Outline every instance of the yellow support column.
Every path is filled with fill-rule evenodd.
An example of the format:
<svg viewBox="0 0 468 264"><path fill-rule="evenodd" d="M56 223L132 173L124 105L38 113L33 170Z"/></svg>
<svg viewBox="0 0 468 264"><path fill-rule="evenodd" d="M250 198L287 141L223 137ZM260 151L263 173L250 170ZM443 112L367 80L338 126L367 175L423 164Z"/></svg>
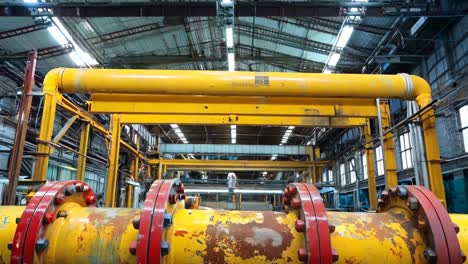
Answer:
<svg viewBox="0 0 468 264"><path fill-rule="evenodd" d="M82 124L82 128L80 138L79 154L78 158L77 179L78 180L84 181L85 175L86 163L86 159L89 139L90 123L85 121Z"/></svg>
<svg viewBox="0 0 468 264"><path fill-rule="evenodd" d="M152 178L152 166L149 164L147 164L147 178Z"/></svg>
<svg viewBox="0 0 468 264"><path fill-rule="evenodd" d="M116 199L116 190L118 175L119 156L120 150L120 141L121 129L122 127L120 121L120 115L114 114L112 117L112 138L110 154L109 159L109 173L107 181L106 194L105 200L107 207L115 207Z"/></svg>
<svg viewBox="0 0 468 264"><path fill-rule="evenodd" d="M160 162L158 165L158 176L157 174L158 179L162 179L163 164L161 163L161 159Z"/></svg>
<svg viewBox="0 0 468 264"><path fill-rule="evenodd" d="M49 87L50 83L44 82L44 105L42 114L42 118L40 130L37 147L38 156L36 162L34 173L33 180L38 181L45 181L47 178L47 172L48 168L49 156L52 152L52 148L50 147L49 143L52 139L57 102L61 96L53 88Z"/></svg>
<svg viewBox="0 0 468 264"><path fill-rule="evenodd" d="M386 176L385 183L386 181L386 187L389 188L394 187L398 185L398 179L396 171L396 162L394 140L394 134L390 132L385 135L383 140L384 142L383 150L384 152ZM384 133L391 128L391 114L388 102L387 100L381 100L381 102L382 124L383 131Z"/></svg>
<svg viewBox="0 0 468 264"><path fill-rule="evenodd" d="M441 168L440 161L440 153L436 129L436 122L434 110L430 109L421 116L423 132L426 154L426 158L428 166L428 169L430 189L442 202L446 206L446 199Z"/></svg>
<svg viewBox="0 0 468 264"><path fill-rule="evenodd" d="M377 207L377 198L376 179L374 161L374 153L372 140L370 123L368 119L366 126L362 127L363 136L366 143L365 146L365 154L367 163L368 185L369 201L371 210L375 210Z"/></svg>

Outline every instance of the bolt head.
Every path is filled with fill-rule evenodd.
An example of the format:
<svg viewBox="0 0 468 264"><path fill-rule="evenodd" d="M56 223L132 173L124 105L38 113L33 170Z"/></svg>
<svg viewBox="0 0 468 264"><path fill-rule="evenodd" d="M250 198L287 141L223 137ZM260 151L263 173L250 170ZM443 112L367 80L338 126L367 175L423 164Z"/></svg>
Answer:
<svg viewBox="0 0 468 264"><path fill-rule="evenodd" d="M42 252L47 249L49 245L49 241L46 239L39 239L36 243L35 247L36 251L41 252Z"/></svg>
<svg viewBox="0 0 468 264"><path fill-rule="evenodd" d="M296 198L293 198L291 202L291 204L292 208L296 210L299 209L300 209L301 205L301 203L300 199Z"/></svg>
<svg viewBox="0 0 468 264"><path fill-rule="evenodd" d="M458 234L460 230L459 226L455 223L453 223L456 234Z"/></svg>
<svg viewBox="0 0 468 264"><path fill-rule="evenodd" d="M92 195L88 195L85 197L85 201L87 205L91 205L96 203L96 196L91 194Z"/></svg>
<svg viewBox="0 0 468 264"><path fill-rule="evenodd" d="M418 210L419 206L419 202L418 202L417 198L413 197L409 197L407 201L407 204L410 209L414 211Z"/></svg>
<svg viewBox="0 0 468 264"><path fill-rule="evenodd" d="M336 229L335 225L329 225L329 232L331 233L335 232L335 228Z"/></svg>
<svg viewBox="0 0 468 264"><path fill-rule="evenodd" d="M135 229L139 229L140 225L140 215L139 215L135 217L132 221L133 226Z"/></svg>
<svg viewBox="0 0 468 264"><path fill-rule="evenodd" d="M405 186L398 186L397 189L398 196L404 199L408 196L408 194L407 190Z"/></svg>
<svg viewBox="0 0 468 264"><path fill-rule="evenodd" d="M303 220L297 219L299 220L296 220L295 224L295 228L297 232L304 232L305 230L305 222Z"/></svg>
<svg viewBox="0 0 468 264"><path fill-rule="evenodd" d="M168 227L170 227L172 224L172 214L168 213L165 213L164 216L164 220L163 224L165 228Z"/></svg>
<svg viewBox="0 0 468 264"><path fill-rule="evenodd" d="M130 245L129 250L132 255L136 255L137 247L137 241L132 241Z"/></svg>
<svg viewBox="0 0 468 264"><path fill-rule="evenodd" d="M297 192L297 190L295 186L288 186L288 193L292 196L296 194Z"/></svg>
<svg viewBox="0 0 468 264"><path fill-rule="evenodd" d="M333 248L332 249L332 261L335 262L339 260L339 256L337 251Z"/></svg>
<svg viewBox="0 0 468 264"><path fill-rule="evenodd" d="M429 248L428 248L424 250L424 256L429 263L436 263L437 261L437 256L435 251Z"/></svg>
<svg viewBox="0 0 468 264"><path fill-rule="evenodd" d="M59 210L57 214L57 218L66 218L68 216L68 212L64 210Z"/></svg>
<svg viewBox="0 0 468 264"><path fill-rule="evenodd" d="M183 194L185 192L185 188L183 183L180 183L180 184L177 190L178 193Z"/></svg>
<svg viewBox="0 0 468 264"><path fill-rule="evenodd" d="M12 246L13 243L12 242L8 242L8 246L7 244L8 250L10 250L11 252L13 245Z"/></svg>
<svg viewBox="0 0 468 264"><path fill-rule="evenodd" d="M174 195L169 195L169 203L171 204L175 204L176 202L176 196Z"/></svg>
<svg viewBox="0 0 468 264"><path fill-rule="evenodd" d="M15 220L16 224L19 224L21 220L21 217L17 217Z"/></svg>
<svg viewBox="0 0 468 264"><path fill-rule="evenodd" d="M75 191L78 192L85 192L90 190L90 187L88 185L82 184L78 184L76 185L75 186Z"/></svg>
<svg viewBox="0 0 468 264"><path fill-rule="evenodd" d="M169 254L170 250L170 244L166 241L162 241L161 244L161 255L164 256Z"/></svg>
<svg viewBox="0 0 468 264"><path fill-rule="evenodd" d="M463 251L461 252L462 256L462 263L464 263L465 262L467 258Z"/></svg>
<svg viewBox="0 0 468 264"><path fill-rule="evenodd" d="M54 199L54 203L57 205L63 204L65 200L66 196L62 193L59 193Z"/></svg>
<svg viewBox="0 0 468 264"><path fill-rule="evenodd" d="M307 260L307 252L305 248L299 248L298 251L298 259L303 262Z"/></svg>
<svg viewBox="0 0 468 264"><path fill-rule="evenodd" d="M56 217L54 213L47 213L44 215L43 222L45 224L49 224L53 222L54 220L55 222Z"/></svg>

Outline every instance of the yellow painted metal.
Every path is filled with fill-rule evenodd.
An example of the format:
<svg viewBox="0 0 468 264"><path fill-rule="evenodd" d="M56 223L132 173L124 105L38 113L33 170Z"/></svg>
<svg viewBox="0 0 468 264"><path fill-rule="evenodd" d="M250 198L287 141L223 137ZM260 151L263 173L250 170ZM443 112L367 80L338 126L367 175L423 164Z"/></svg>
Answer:
<svg viewBox="0 0 468 264"><path fill-rule="evenodd" d="M163 165L164 164L160 163L158 165L158 176L157 174L158 179L162 179L162 169Z"/></svg>
<svg viewBox="0 0 468 264"><path fill-rule="evenodd" d="M442 171L440 163L440 153L437 135L436 126L436 120L434 110L430 109L421 116L425 148L426 156L426 160L428 165L428 169L430 189L442 202L446 206L446 199L443 181Z"/></svg>
<svg viewBox="0 0 468 264"><path fill-rule="evenodd" d="M38 139L37 148L38 155L34 172L33 180L39 181L47 179L47 171L48 167L49 155L51 153L52 149L49 143L51 141L53 132L57 101L59 101L62 96L59 94L57 92L58 75L53 74L44 80L43 87L44 100L42 117L40 131Z"/></svg>
<svg viewBox="0 0 468 264"><path fill-rule="evenodd" d="M359 213L337 212L328 212L327 215L330 224L335 226L335 231L331 235L332 245L337 251L339 255L339 259L337 263L427 263L424 257L424 250L427 246L424 242L423 236L419 230L415 228L404 228L407 226L413 226L410 215L404 210L396 209L390 213Z"/></svg>
<svg viewBox="0 0 468 264"><path fill-rule="evenodd" d="M25 208L26 207L20 206L1 206L0 209L0 264L6 263L10 263L11 252L8 248L8 243L12 242L17 226L16 222L16 218L20 218Z"/></svg>
<svg viewBox="0 0 468 264"><path fill-rule="evenodd" d="M256 125L285 126L292 125L296 126L319 127L356 127L365 124L366 118L338 117L312 117L307 116L303 117L297 116L262 116L220 115L182 115L160 114L156 115L144 114L121 114L121 124L170 124L175 123L180 124L201 125L229 125L233 124L242 125Z"/></svg>
<svg viewBox="0 0 468 264"><path fill-rule="evenodd" d="M49 246L42 259L41 263L136 263L136 257L129 252L131 242L136 240L139 232L132 226L132 219L141 212L140 210L127 208L96 208L88 207L83 208L73 203L67 203L59 209L68 213L67 217L59 217L53 223L48 225L45 235L49 241Z"/></svg>
<svg viewBox="0 0 468 264"><path fill-rule="evenodd" d="M214 115L232 114L245 115L260 115L317 116L358 117L376 117L377 113L375 103L373 99L313 98L282 97L220 96L154 95L128 94L93 94L88 104L91 112L98 113L145 114L186 114L203 115L207 114Z"/></svg>
<svg viewBox="0 0 468 264"><path fill-rule="evenodd" d="M91 126L89 122L84 121L82 124L81 132L80 137L79 155L78 157L77 176L77 180L84 181L86 165L86 159L88 147L89 137L90 128Z"/></svg>
<svg viewBox="0 0 468 264"><path fill-rule="evenodd" d="M165 263L187 263L189 259L191 263L299 263L297 252L299 247L304 247L305 242L303 234L294 230L294 223L297 218L294 213L287 214L275 212L265 212L209 210L191 210L179 209L173 214L173 225L165 233L165 241L171 241L171 251L164 259Z"/></svg>
<svg viewBox="0 0 468 264"><path fill-rule="evenodd" d="M365 142L366 142L365 147L365 156L367 163L368 186L369 198L369 204L371 210L375 210L377 207L377 199L376 178L374 160L374 147L372 143L371 129L369 119L364 127L361 128L363 133Z"/></svg>
<svg viewBox="0 0 468 264"><path fill-rule="evenodd" d="M78 117L77 115L73 115L65 124L55 137L52 140L52 142L56 144L63 138L69 129L77 119Z"/></svg>
<svg viewBox="0 0 468 264"><path fill-rule="evenodd" d="M396 168L396 162L394 142L394 135L392 132L388 132L384 137L383 141L384 141L383 151L385 152L384 156L385 160L385 168L386 174L385 176L386 188L390 188L394 187L398 185L398 178ZM388 102L387 100L380 100L381 102L382 124L383 131L390 131L391 127L391 114Z"/></svg>
<svg viewBox="0 0 468 264"><path fill-rule="evenodd" d="M402 75L335 74L295 73L251 72L199 71L149 70L99 69L62 69L53 69L46 77L55 80L56 88L65 93L123 93L146 94L175 94L198 95L231 95L256 96L324 97L355 98L395 98L416 99L420 101L431 101L431 90L426 81L417 76L409 76L408 81L412 82L413 90L408 89L408 85Z"/></svg>
<svg viewBox="0 0 468 264"><path fill-rule="evenodd" d="M112 137L110 153L109 158L109 165L107 183L106 189L105 202L106 206L111 207L116 206L116 188L118 177L119 158L120 148L120 137L122 126L120 122L120 115L116 114L112 116Z"/></svg>
<svg viewBox="0 0 468 264"><path fill-rule="evenodd" d="M197 170L220 171L253 171L251 170L260 171L303 171L308 170L309 167L320 166L326 166L328 162L324 161L311 162L307 161L283 161L261 160L207 160L189 159L185 160L181 159L167 160L161 160L156 159L152 160L149 160L150 164L156 165L161 164L160 171L162 173L162 168L165 164L169 170L190 170L188 169Z"/></svg>
<svg viewBox="0 0 468 264"><path fill-rule="evenodd" d="M170 243L170 253L162 258L164 263L299 263L297 256L297 249L305 246L304 233L297 232L294 227L297 217L296 213L272 212L207 210L184 209L182 202L165 209L173 213L173 224L164 230L163 239ZM81 207L76 203L66 203L57 210L67 216L58 218L48 226L44 236L49 242L49 248L40 255L40 263L136 263L136 257L129 252L130 244L138 239L138 230L133 227L132 220L140 214L140 209L124 208L103 208ZM423 252L427 247L420 229L416 228L409 211L397 208L381 213L327 212L329 224L335 226L335 231L331 235L332 246L339 255L338 263L382 263L382 259L386 263L426 263ZM0 226L0 263L9 263L11 251L7 249L8 242L12 241L16 227L16 218L21 216L25 207L15 206L3 206L0 211L0 224L7 223ZM450 214L451 220L461 228L458 237L463 252L468 252L468 215Z"/></svg>
<svg viewBox="0 0 468 264"><path fill-rule="evenodd" d="M449 214L450 217L453 222L457 225L458 225L460 231L457 235L462 251L466 254L467 254L468 250L468 214Z"/></svg>

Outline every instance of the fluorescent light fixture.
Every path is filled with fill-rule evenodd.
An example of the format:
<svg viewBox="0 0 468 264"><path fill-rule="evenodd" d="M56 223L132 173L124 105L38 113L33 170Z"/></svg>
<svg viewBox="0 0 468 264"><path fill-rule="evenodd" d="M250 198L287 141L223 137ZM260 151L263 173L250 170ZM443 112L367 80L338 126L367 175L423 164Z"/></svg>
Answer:
<svg viewBox="0 0 468 264"><path fill-rule="evenodd" d="M333 67L336 66L339 60L341 55L338 53L333 53L330 57L328 64L328 65Z"/></svg>
<svg viewBox="0 0 468 264"><path fill-rule="evenodd" d="M310 140L305 144L307 145L311 145L312 141L312 139Z"/></svg>
<svg viewBox="0 0 468 264"><path fill-rule="evenodd" d="M236 138L232 138L231 140L231 144L236 144Z"/></svg>
<svg viewBox="0 0 468 264"><path fill-rule="evenodd" d="M64 45L68 44L68 40L67 39L61 32L58 27L54 26L52 26L48 28L47 29L49 33L60 45Z"/></svg>
<svg viewBox="0 0 468 264"><path fill-rule="evenodd" d="M345 47L349 40L354 30L354 27L349 25L345 25L347 26L344 26L338 38L336 45L336 47L341 48Z"/></svg>
<svg viewBox="0 0 468 264"><path fill-rule="evenodd" d="M271 160L276 160L278 155L279 154L273 154L271 158Z"/></svg>
<svg viewBox="0 0 468 264"><path fill-rule="evenodd" d="M235 57L234 53L229 53L227 54L228 60L228 70L231 71L235 71Z"/></svg>
<svg viewBox="0 0 468 264"><path fill-rule="evenodd" d="M233 28L231 27L226 27L226 45L228 48L232 48L234 45L233 40L234 42L233 37Z"/></svg>
<svg viewBox="0 0 468 264"><path fill-rule="evenodd" d="M227 4L229 4L233 2L233 0L222 0L222 3Z"/></svg>
<svg viewBox="0 0 468 264"><path fill-rule="evenodd" d="M174 132L184 144L188 144L188 140L186 138L184 134L181 130L177 124L170 124L170 125Z"/></svg>
<svg viewBox="0 0 468 264"><path fill-rule="evenodd" d="M295 129L295 126L289 126L288 129L291 130Z"/></svg>
<svg viewBox="0 0 468 264"><path fill-rule="evenodd" d="M331 74L332 72L330 69L326 68L323 70L324 75L325 74Z"/></svg>

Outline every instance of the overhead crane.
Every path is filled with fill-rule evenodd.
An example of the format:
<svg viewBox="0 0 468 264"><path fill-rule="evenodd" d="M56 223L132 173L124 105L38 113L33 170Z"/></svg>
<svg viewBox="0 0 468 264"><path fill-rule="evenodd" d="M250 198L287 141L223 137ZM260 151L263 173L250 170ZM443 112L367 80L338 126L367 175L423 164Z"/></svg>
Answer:
<svg viewBox="0 0 468 264"><path fill-rule="evenodd" d="M358 213L326 212L319 194L311 183L293 183L284 190L283 212L236 212L184 209L183 185L176 180L155 180L147 196L143 210L128 208L93 208L95 197L88 185L79 181L51 182L45 184L26 207L3 207L2 212L9 219L17 219L14 223L10 222L0 237L0 256L4 262L21 263L43 262L58 263L78 262L175 263L195 262L222 263L256 262L265 263L330 263L336 261L346 263L462 263L465 259L463 252L467 250L467 217L463 215L448 215L444 207L445 197L441 172L430 86L420 77L405 74L389 75L317 74L196 71L73 69L58 68L49 72L44 81L44 111L38 143L38 152L42 154L37 159L34 180L46 180L48 157L52 150L52 132L57 105L77 115L94 129L106 135L110 141L110 162L105 205L114 207L120 146L125 143L120 139L122 125L136 123L140 124L271 125L284 125L334 127L361 127L366 140L366 151L368 162L370 203L377 213ZM399 186L394 168L393 146L389 118L382 118L386 159L386 190L377 200L370 133L369 118L377 117L379 111L389 113L388 103L375 104L376 98L396 98L416 101L421 109L420 114L424 136L430 191L420 186ZM86 110L79 109L63 98L62 93L90 93L91 97ZM92 119L91 113L112 113L112 129L108 131ZM127 146L135 156L151 165L161 167L178 161L150 160L140 153L139 149ZM320 163L314 159L307 163L314 168L315 177ZM79 168L84 170L86 159L81 158ZM71 241L67 246L63 241Z"/></svg>

